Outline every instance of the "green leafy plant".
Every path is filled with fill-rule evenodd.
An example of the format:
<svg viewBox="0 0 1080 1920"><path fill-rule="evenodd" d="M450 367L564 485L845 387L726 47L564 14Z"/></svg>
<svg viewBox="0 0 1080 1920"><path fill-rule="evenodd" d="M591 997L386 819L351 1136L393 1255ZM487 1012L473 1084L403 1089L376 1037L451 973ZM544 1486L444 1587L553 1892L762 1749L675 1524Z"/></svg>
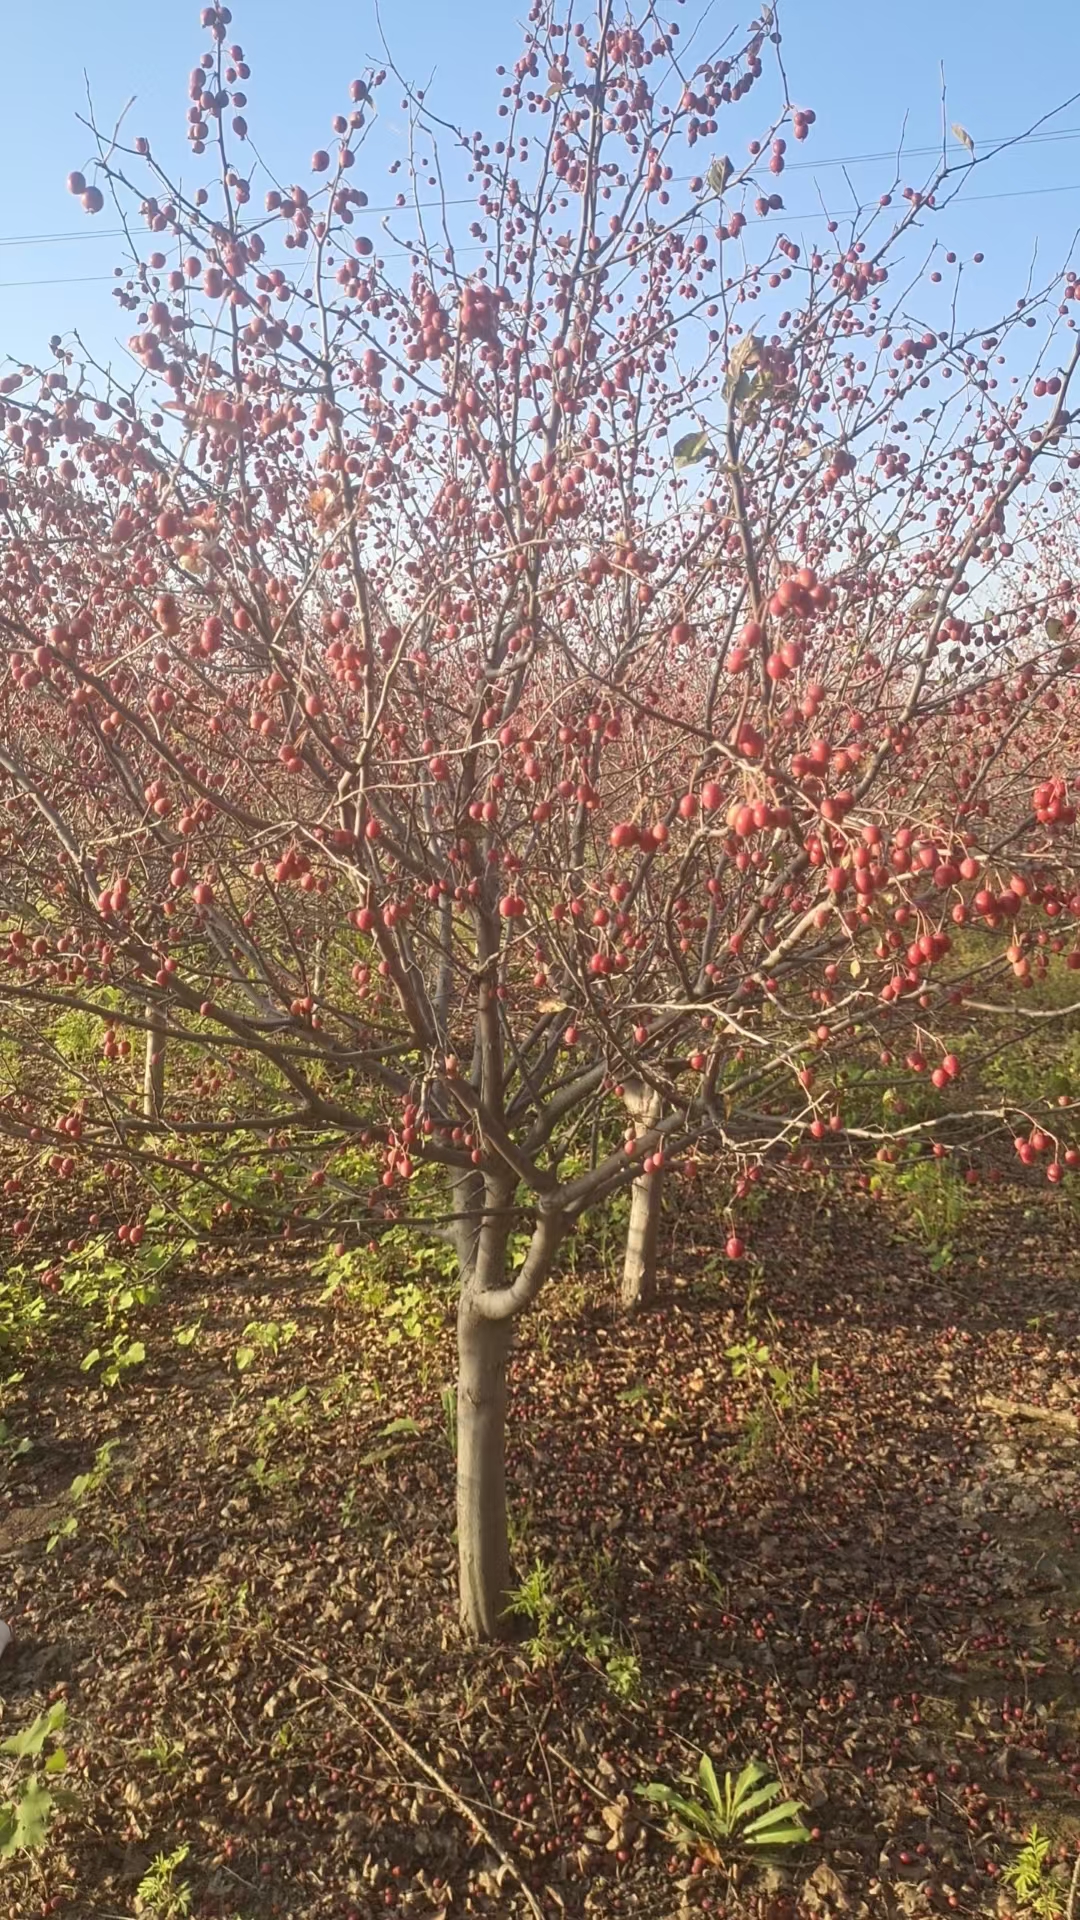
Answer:
<svg viewBox="0 0 1080 1920"><path fill-rule="evenodd" d="M557 1586L554 1568L538 1558L520 1585L511 1594L509 1612L532 1624L533 1632L524 1640L524 1650L533 1668L540 1669L577 1653L601 1671L612 1694L623 1703L637 1697L641 1686L640 1658L607 1625L588 1581L579 1577Z"/></svg>
<svg viewBox="0 0 1080 1920"><path fill-rule="evenodd" d="M93 1465L86 1473L76 1476L69 1489L67 1499L73 1509L47 1541L46 1552L53 1553L61 1540L74 1536L78 1529L78 1510L98 1491L105 1485L112 1470L113 1455L120 1441L112 1438L97 1449Z"/></svg>
<svg viewBox="0 0 1080 1920"><path fill-rule="evenodd" d="M273 1395L267 1399L254 1425L253 1440L256 1453L246 1472L260 1493L267 1494L295 1484L304 1472L303 1452L295 1443L310 1425L312 1417L307 1385L303 1385L284 1396ZM294 1442L285 1458L275 1461L271 1456L282 1441Z"/></svg>
<svg viewBox="0 0 1080 1920"><path fill-rule="evenodd" d="M13 1263L0 1283L0 1349L21 1353L39 1344L43 1329L63 1313L70 1322L73 1312L85 1325L88 1336L96 1341L99 1360L103 1353L103 1335L113 1335L127 1326L129 1316L139 1309L155 1304L161 1295L160 1281L169 1267L195 1253L195 1240L160 1237L119 1251L112 1236L99 1233L59 1259L43 1258L30 1267ZM164 1208L153 1208L147 1219L160 1225L165 1218Z"/></svg>
<svg viewBox="0 0 1080 1920"><path fill-rule="evenodd" d="M376 1290L375 1308L381 1308L387 1296L388 1289L378 1252L373 1253L367 1248L333 1249L313 1264L313 1276L325 1282L318 1302L325 1305L342 1292L351 1303L365 1307L373 1304L370 1297L372 1288Z"/></svg>
<svg viewBox="0 0 1080 1920"><path fill-rule="evenodd" d="M283 1437L291 1437L304 1430L310 1423L311 1415L308 1403L308 1387L302 1385L285 1396L274 1395L267 1399L256 1421L254 1432L256 1443L263 1451L267 1450Z"/></svg>
<svg viewBox="0 0 1080 1920"><path fill-rule="evenodd" d="M676 1398L666 1387L638 1380L617 1392L617 1403L631 1410L636 1410L645 1428L657 1431L677 1426L683 1414Z"/></svg>
<svg viewBox="0 0 1080 1920"><path fill-rule="evenodd" d="M1052 1840L1037 1825L1032 1826L1016 1856L1003 1870L1002 1877L1006 1885L1011 1887L1020 1905L1037 1920L1060 1920L1065 1911L1064 1888L1059 1875L1050 1859Z"/></svg>
<svg viewBox="0 0 1080 1920"><path fill-rule="evenodd" d="M256 1457L247 1468L248 1477L260 1494L268 1495L297 1483L303 1471L302 1462L286 1463L271 1463L264 1454Z"/></svg>
<svg viewBox="0 0 1080 1920"><path fill-rule="evenodd" d="M745 1463L750 1464L775 1450L787 1421L805 1412L820 1396L820 1372L816 1358L806 1379L800 1379L767 1344L754 1336L726 1348L726 1356L735 1380L748 1386L755 1392L755 1403L745 1420L741 1452Z"/></svg>
<svg viewBox="0 0 1080 1920"><path fill-rule="evenodd" d="M510 1592L508 1610L515 1617L530 1623L534 1631L525 1641L525 1650L532 1664L539 1667L548 1664L560 1649L555 1630L557 1603L554 1585L554 1570L545 1562L538 1559L518 1586Z"/></svg>
<svg viewBox="0 0 1080 1920"><path fill-rule="evenodd" d="M410 1342L416 1347L420 1374L426 1384L432 1384L437 1352L445 1328L448 1298L455 1271L454 1250L442 1242L418 1243L407 1230L393 1228L383 1235L379 1243L329 1253L314 1267L315 1274L326 1281L320 1301L327 1301L340 1291L362 1312L376 1316L384 1323L383 1339L389 1348Z"/></svg>
<svg viewBox="0 0 1080 1920"><path fill-rule="evenodd" d="M250 1368L260 1353L268 1353L276 1359L282 1348L290 1344L299 1330L296 1321L277 1322L253 1320L244 1327L240 1344L236 1347L233 1358L237 1371L242 1373Z"/></svg>
<svg viewBox="0 0 1080 1920"><path fill-rule="evenodd" d="M274 1730L270 1742L270 1750L277 1757L283 1756L295 1748L298 1743L299 1737L295 1724L292 1720L286 1720Z"/></svg>
<svg viewBox="0 0 1080 1920"><path fill-rule="evenodd" d="M613 1281L624 1251L626 1226L630 1207L629 1195L623 1192L617 1194L592 1216L581 1222L567 1245L565 1260L566 1273L576 1281L597 1270L607 1284ZM568 1155L562 1163L562 1177L570 1178L590 1170L592 1162L586 1156ZM579 1293L574 1296L583 1303L584 1296Z"/></svg>
<svg viewBox="0 0 1080 1920"><path fill-rule="evenodd" d="M138 1751L138 1758L154 1764L162 1773L173 1774L182 1771L186 1757L186 1750L181 1742L169 1738L162 1733L155 1736L151 1743Z"/></svg>
<svg viewBox="0 0 1080 1920"><path fill-rule="evenodd" d="M706 1548L701 1546L688 1556L688 1564L702 1584L723 1607L726 1612L730 1609L731 1599L731 1591L730 1582L723 1581L715 1571Z"/></svg>
<svg viewBox="0 0 1080 1920"><path fill-rule="evenodd" d="M955 1243L970 1203L969 1192L948 1161L919 1156L904 1160L894 1167L882 1167L871 1179L871 1189L894 1197L908 1226L917 1233L927 1252L932 1272L942 1272L952 1263Z"/></svg>
<svg viewBox="0 0 1080 1920"><path fill-rule="evenodd" d="M726 1348L726 1357L731 1365L734 1379L749 1381L766 1386L777 1410L782 1413L792 1412L820 1397L820 1376L818 1362L814 1361L807 1379L803 1381L774 1356L770 1348L762 1342L753 1339Z"/></svg>
<svg viewBox="0 0 1080 1920"><path fill-rule="evenodd" d="M607 1655L603 1662L607 1682L613 1696L622 1703L627 1703L640 1697L642 1680L640 1660L637 1654L625 1648L615 1647Z"/></svg>
<svg viewBox="0 0 1080 1920"><path fill-rule="evenodd" d="M39 1849L44 1843L54 1814L74 1804L74 1796L50 1784L66 1769L67 1757L59 1738L66 1721L66 1703L57 1701L38 1716L28 1728L0 1743L0 1754L9 1762L4 1795L0 1802L0 1860ZM41 1761L40 1770L32 1764L28 1770L18 1763Z"/></svg>
<svg viewBox="0 0 1080 1920"><path fill-rule="evenodd" d="M64 1299L103 1322L110 1331L136 1308L155 1304L160 1297L159 1279L170 1264L194 1251L194 1241L148 1240L121 1258L111 1237L101 1235L83 1244L78 1252L67 1255L60 1268L60 1289Z"/></svg>
<svg viewBox="0 0 1080 1920"><path fill-rule="evenodd" d="M339 1511L339 1524L343 1530L347 1530L355 1524L357 1516L357 1509L360 1503L360 1495L356 1485L350 1485L346 1490L341 1501Z"/></svg>
<svg viewBox="0 0 1080 1920"><path fill-rule="evenodd" d="M136 1906L139 1913L151 1914L158 1920L181 1920L191 1911L193 1892L188 1882L178 1878L179 1871L188 1857L190 1850L187 1844L182 1844L172 1852L157 1854L139 1885Z"/></svg>
<svg viewBox="0 0 1080 1920"><path fill-rule="evenodd" d="M341 1291L362 1310L380 1313L388 1307L395 1291L407 1291L411 1282L427 1299L437 1299L440 1289L450 1289L455 1281L456 1257L451 1246L440 1240L418 1242L408 1229L393 1228L383 1234L379 1242L348 1249L332 1248L313 1268L314 1275L325 1280L322 1302ZM520 1236L511 1236L509 1252L512 1263Z"/></svg>
<svg viewBox="0 0 1080 1920"><path fill-rule="evenodd" d="M456 1458L457 1452L457 1396L456 1389L451 1383L443 1387L440 1398L443 1417L443 1434L452 1455Z"/></svg>
<svg viewBox="0 0 1080 1920"><path fill-rule="evenodd" d="M712 1857L719 1860L722 1846L763 1850L804 1844L811 1836L802 1819L803 1809L797 1799L783 1798L784 1788L759 1761L749 1761L736 1777L727 1771L721 1787L711 1757L702 1753L695 1779L703 1797L681 1794L664 1783L655 1782L636 1788L640 1797L667 1811L684 1839L711 1850Z"/></svg>
<svg viewBox="0 0 1080 1920"><path fill-rule="evenodd" d="M80 1371L88 1372L100 1366L99 1381L107 1390L115 1387L134 1368L143 1364L146 1359L146 1349L142 1340L131 1340L124 1334L117 1334L106 1347L94 1346L84 1357L80 1364Z"/></svg>
<svg viewBox="0 0 1080 1920"><path fill-rule="evenodd" d="M410 1416L399 1416L384 1424L380 1429L377 1437L381 1444L363 1454L358 1462L361 1466L379 1463L399 1452L406 1439L414 1437L421 1432L418 1423Z"/></svg>
<svg viewBox="0 0 1080 1920"><path fill-rule="evenodd" d="M398 1344L407 1339L421 1345L434 1341L441 1330L443 1322L442 1308L429 1289L414 1282L409 1282L393 1292L382 1308L383 1318L389 1322L385 1337L387 1346Z"/></svg>
<svg viewBox="0 0 1080 1920"><path fill-rule="evenodd" d="M42 1291L35 1278L22 1266L12 1265L0 1285L0 1350L16 1354L32 1351L40 1340L42 1328L55 1310L54 1297Z"/></svg>
<svg viewBox="0 0 1080 1920"><path fill-rule="evenodd" d="M6 1419L0 1416L0 1454L5 1455L10 1463L30 1452L33 1444L28 1437L17 1435L11 1428Z"/></svg>

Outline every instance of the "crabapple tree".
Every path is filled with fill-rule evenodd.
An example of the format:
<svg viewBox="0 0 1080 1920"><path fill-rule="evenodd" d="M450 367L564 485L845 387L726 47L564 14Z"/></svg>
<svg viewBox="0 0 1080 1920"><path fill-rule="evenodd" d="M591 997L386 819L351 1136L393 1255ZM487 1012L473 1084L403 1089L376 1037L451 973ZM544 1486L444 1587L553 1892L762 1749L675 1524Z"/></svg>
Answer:
<svg viewBox="0 0 1080 1920"><path fill-rule="evenodd" d="M938 1009L971 1001L1015 1027L1020 989L1074 924L1074 594L1034 505L1070 486L1075 283L1065 276L990 319L967 313L972 274L933 235L975 165L966 150L803 248L786 231L780 179L815 115L791 102L771 13L691 65L652 10L576 23L538 0L488 138L435 120L422 97L386 71L356 79L297 184L264 177L247 137L248 68L226 7L203 9L207 46L188 80L187 136L204 185L173 180L149 138L103 137L69 184L90 215L113 203L131 243L114 295L130 329L128 370L97 368L75 339L0 380L2 410L0 991L15 1052L0 1117L16 1154L65 1180L89 1159L166 1199L200 1184L227 1205L245 1160L271 1157L266 1199L295 1234L405 1220L450 1238L459 1259L458 1518L462 1619L478 1635L500 1632L510 1583L504 1445L510 1335L583 1213L633 1186L627 1297L652 1290L660 1179L714 1148L740 1255L739 1199L757 1180L797 1177L827 1149L887 1155L906 1131L948 1152L1015 1117L963 1101L963 1061L933 1039ZM380 215L364 156L388 86L407 116L406 189ZM931 1084L931 1117L868 1119L849 1088L905 1076ZM53 1013L78 1012L100 1040L58 1106Z"/></svg>

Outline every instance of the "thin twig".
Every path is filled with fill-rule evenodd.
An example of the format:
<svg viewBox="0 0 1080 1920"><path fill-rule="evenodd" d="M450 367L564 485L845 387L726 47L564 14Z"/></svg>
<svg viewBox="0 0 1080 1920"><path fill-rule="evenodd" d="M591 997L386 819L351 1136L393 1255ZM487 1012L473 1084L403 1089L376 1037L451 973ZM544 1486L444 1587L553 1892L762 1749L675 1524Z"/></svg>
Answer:
<svg viewBox="0 0 1080 1920"><path fill-rule="evenodd" d="M1080 1417L1061 1409L1046 1408L1033 1403L1021 1402L988 1394L980 1396L978 1403L980 1409L994 1414L1003 1419L1021 1419L1049 1425L1074 1435L1080 1433Z"/></svg>
<svg viewBox="0 0 1080 1920"><path fill-rule="evenodd" d="M369 1693L347 1680L335 1677L332 1684L358 1698L391 1737L473 1828L520 1887L528 1908L537 1920L545 1920L542 1908L514 1861L481 1818L443 1775L404 1735ZM331 1677L325 1667L313 1667L301 1648L282 1642L284 1651L303 1663L308 1675L329 1681Z"/></svg>
<svg viewBox="0 0 1080 1920"><path fill-rule="evenodd" d="M1071 1879L1066 1912L1066 1920L1075 1920L1075 1913L1077 1892L1080 1887L1080 1853L1078 1853Z"/></svg>

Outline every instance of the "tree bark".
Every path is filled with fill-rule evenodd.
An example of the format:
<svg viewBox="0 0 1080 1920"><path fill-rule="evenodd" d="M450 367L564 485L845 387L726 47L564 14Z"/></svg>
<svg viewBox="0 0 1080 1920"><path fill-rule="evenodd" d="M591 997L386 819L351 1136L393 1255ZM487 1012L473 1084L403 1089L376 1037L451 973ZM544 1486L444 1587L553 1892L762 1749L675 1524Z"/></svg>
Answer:
<svg viewBox="0 0 1080 1920"><path fill-rule="evenodd" d="M508 1610L512 1582L506 1476L507 1363L512 1344L514 1321L534 1300L550 1271L568 1224L564 1216L538 1211L526 1258L511 1277L506 1268L515 1184L512 1176L488 1173L484 1177L464 1175L453 1189L461 1223L457 1236L461 1278L458 1322L457 1455L457 1509L460 1615L465 1630L478 1639L511 1638L514 1621Z"/></svg>
<svg viewBox="0 0 1080 1920"><path fill-rule="evenodd" d="M662 1172L641 1173L632 1185L630 1211L620 1296L622 1307L628 1311L637 1311L654 1303L657 1296L657 1245L662 1203ZM659 1101L653 1090L636 1081L624 1087L624 1099L638 1135L644 1132L658 1117Z"/></svg>
<svg viewBox="0 0 1080 1920"><path fill-rule="evenodd" d="M632 1185L630 1211L620 1297L622 1307L628 1311L640 1310L655 1303L657 1296L657 1243L662 1204L662 1173L656 1172L639 1176Z"/></svg>
<svg viewBox="0 0 1080 1920"><path fill-rule="evenodd" d="M506 1369L512 1334L512 1321L487 1320L475 1311L469 1286L463 1286L458 1315L457 1466L457 1512L461 1620L467 1632L480 1639L506 1637L509 1626L507 1607L511 1581L505 1462L506 1407L507 1403Z"/></svg>
<svg viewBox="0 0 1080 1920"><path fill-rule="evenodd" d="M156 1122L162 1118L165 1096L166 1042L164 1031L164 1015L155 1003L146 1003L145 1012L150 1024L146 1032L145 1047L143 1095L143 1114L145 1119Z"/></svg>

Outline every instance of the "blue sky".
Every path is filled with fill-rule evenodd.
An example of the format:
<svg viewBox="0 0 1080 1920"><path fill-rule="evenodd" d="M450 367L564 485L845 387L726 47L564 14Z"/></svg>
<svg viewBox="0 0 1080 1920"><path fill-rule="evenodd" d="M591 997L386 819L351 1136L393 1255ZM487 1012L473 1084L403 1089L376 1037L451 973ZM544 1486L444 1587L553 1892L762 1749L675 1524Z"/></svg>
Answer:
<svg viewBox="0 0 1080 1920"><path fill-rule="evenodd" d="M89 158L92 144L75 117L86 110L87 81L101 122L110 122L134 93L127 128L150 133L162 153L182 157L187 72L208 43L191 0L54 0L9 9L5 21L5 102L0 128L0 357L44 353L49 334L78 326L104 356L128 329L115 315L107 281L120 253L109 211L90 220L64 190L66 173ZM916 148L939 140L941 67L948 84L948 115L966 125L980 146L1020 131L1080 85L1080 10L1073 0L1051 0L1027 15L1004 0L789 0L780 10L792 99L818 113L813 136L784 180L787 230L806 240L821 229L818 195L840 212L850 202L842 168L822 163L843 156L879 155L897 145L907 115L906 140ZM291 178L306 179L311 149L328 141L330 117L347 105L348 81L380 54L380 34L371 0L235 1L230 36L241 41L252 65L249 117L256 139ZM1080 99L1049 124L1067 136L1033 142L995 160L977 175L968 206L952 209L936 231L963 256L982 249L985 301L1008 303L1022 289L1034 249L1047 271L1068 257L1080 218ZM398 67L419 81L432 81L429 99L449 117L473 126L491 126L500 85L493 68L516 54L522 10L504 0L470 0L467 6L396 0L382 13ZM384 89L385 128L353 178L378 203L388 198L385 166L404 118L397 113L398 89ZM848 169L858 191L871 195L890 183L889 162L854 158ZM723 0L712 13L714 35L736 17ZM671 8L686 35L696 7ZM905 176L918 184L928 161L912 159ZM77 235L30 243L28 236Z"/></svg>

